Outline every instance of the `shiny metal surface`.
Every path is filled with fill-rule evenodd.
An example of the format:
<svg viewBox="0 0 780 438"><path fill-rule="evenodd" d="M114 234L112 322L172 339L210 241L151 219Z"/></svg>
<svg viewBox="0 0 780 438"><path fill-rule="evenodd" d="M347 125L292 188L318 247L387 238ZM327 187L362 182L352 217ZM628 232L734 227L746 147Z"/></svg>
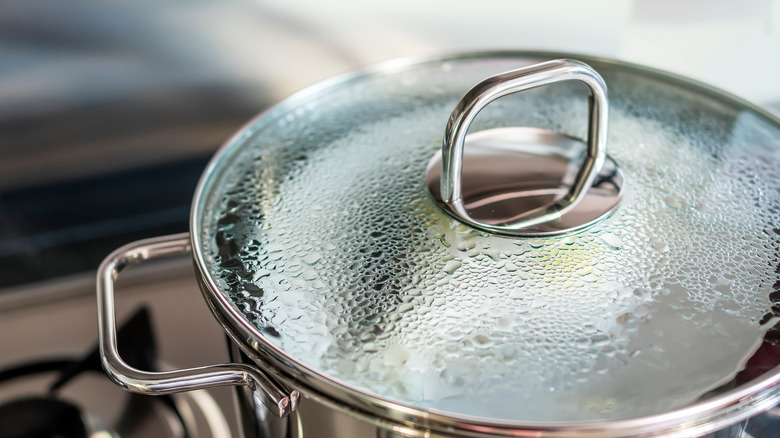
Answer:
<svg viewBox="0 0 780 438"><path fill-rule="evenodd" d="M226 330L253 362L271 367L276 377L300 390L304 400L299 414L306 416L306 404L311 402L320 408L331 409L336 416L346 412L355 424L372 424L379 430L409 437L458 436L606 437L657 436L680 437L701 436L718 430L769 409L780 400L780 376L777 368L751 383L698 404L661 414L627 420L561 424L500 422L465 416L457 418L394 403L354 389L306 367L270 345L260 331L250 323L234 308L209 275L200 244L201 220L200 214L208 186L208 177L218 171L227 152L237 147L245 133L239 133L226 143L213 159L196 192L191 219L196 270L205 296L216 316L225 326ZM651 69L615 61L592 58L589 62L599 62L684 85L704 94L716 96L726 101L755 112L762 118L780 123L774 116L733 96L697 82ZM258 120L270 114L281 113L284 108L337 85L346 83L361 75L377 74L402 68L405 63L397 61L359 73L343 76L307 89L265 112L247 125L247 129ZM497 56L519 56L523 54L504 52ZM461 56L475 57L480 55L470 54ZM532 52L531 56L546 56Z"/></svg>
<svg viewBox="0 0 780 438"><path fill-rule="evenodd" d="M519 221L530 214L545 210L569 193L578 170L577 166L586 145L580 140L555 132L533 128L502 128L483 131L468 135L465 140L461 184L462 204L469 217L481 223L492 225ZM617 208L623 193L623 174L613 159L606 155L604 164L590 187L584 194L582 200L571 207L569 211L555 220L528 226L516 231L524 235L551 235L580 229L591 225L610 214ZM426 177L426 187L440 207L459 220L458 212L450 208L452 204L444 203L440 194L441 152L437 152L428 166Z"/></svg>
<svg viewBox="0 0 780 438"><path fill-rule="evenodd" d="M296 408L299 392L285 390L256 369L242 364L226 364L163 372L150 372L135 369L123 361L117 350L116 327L113 284L119 273L130 265L157 258L177 255L191 251L190 241L188 233L140 241L120 248L107 258L98 270L98 321L101 357L104 368L113 381L130 392L153 395L169 394L178 392L232 385L248 386L254 390L263 393L263 399L270 398L272 412L283 417Z"/></svg>
<svg viewBox="0 0 780 438"><path fill-rule="evenodd" d="M600 171L606 156L608 112L607 86L597 72L585 64L572 60L554 60L493 76L470 89L458 103L449 118L445 131L441 154L441 166L440 203L446 211L461 221L483 230L514 235L527 235L548 234L575 230L593 221L563 229L536 231L531 227L560 219L582 201ZM488 221L475 218L469 212L462 195L462 170L464 143L470 125L478 113L494 100L507 95L546 85L569 80L581 81L589 88L589 119L587 145L582 163L567 191L563 196L544 208L537 208L522 216L493 217Z"/></svg>

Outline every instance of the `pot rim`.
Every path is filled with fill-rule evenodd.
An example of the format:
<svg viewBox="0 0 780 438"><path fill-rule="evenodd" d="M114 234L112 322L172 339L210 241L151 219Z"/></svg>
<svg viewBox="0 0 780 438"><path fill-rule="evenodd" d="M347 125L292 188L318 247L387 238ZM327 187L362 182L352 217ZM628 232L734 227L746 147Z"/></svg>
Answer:
<svg viewBox="0 0 780 438"><path fill-rule="evenodd" d="M499 51L453 52L428 56L395 59L338 75L304 88L255 116L222 145L212 158L202 174L194 195L190 217L190 228L194 262L203 294L216 317L239 344L252 350L252 356L264 369L294 388L333 407L350 412L368 421L401 431L409 436L431 436L420 430L434 430L468 436L576 437L682 436L712 432L767 410L780 401L780 365L760 378L707 400L660 414L618 420L582 421L564 423L512 421L464 415L455 415L435 410L426 410L400 404L378 395L369 393L341 380L317 371L292 357L272 343L233 306L209 273L202 250L200 212L215 176L224 168L223 160L241 145L243 140L255 131L254 127L260 120L273 117L313 96L364 77L389 74L419 64L467 59L494 58L522 58L544 60L560 58L572 58L586 62L612 66L658 80L683 86L731 105L747 110L773 124L780 126L780 117L754 104L718 88L680 75L641 65L602 57L560 52L503 50Z"/></svg>

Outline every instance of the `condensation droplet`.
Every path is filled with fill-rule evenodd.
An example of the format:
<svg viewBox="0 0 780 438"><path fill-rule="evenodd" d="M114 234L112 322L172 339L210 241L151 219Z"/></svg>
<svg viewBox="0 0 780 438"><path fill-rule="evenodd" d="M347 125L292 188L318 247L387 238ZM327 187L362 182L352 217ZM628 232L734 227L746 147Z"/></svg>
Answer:
<svg viewBox="0 0 780 438"><path fill-rule="evenodd" d="M305 255L302 259L302 260L305 264L309 265L313 265L317 263L320 259L321 258L320 254L319 254L315 252Z"/></svg>
<svg viewBox="0 0 780 438"><path fill-rule="evenodd" d="M656 242L651 246L657 251L661 253L666 253L670 250L669 245L663 242Z"/></svg>
<svg viewBox="0 0 780 438"><path fill-rule="evenodd" d="M678 208L682 205L681 204L679 200L673 197L668 196L664 198L664 202L667 206L668 207L674 209Z"/></svg>
<svg viewBox="0 0 780 438"><path fill-rule="evenodd" d="M604 233L599 236L601 240L605 242L611 249L615 250L619 250L623 246L623 242L617 235L610 233Z"/></svg>
<svg viewBox="0 0 780 438"><path fill-rule="evenodd" d="M447 262L443 268L443 271L450 275L452 275L456 270L462 266L462 262L459 260L451 260Z"/></svg>

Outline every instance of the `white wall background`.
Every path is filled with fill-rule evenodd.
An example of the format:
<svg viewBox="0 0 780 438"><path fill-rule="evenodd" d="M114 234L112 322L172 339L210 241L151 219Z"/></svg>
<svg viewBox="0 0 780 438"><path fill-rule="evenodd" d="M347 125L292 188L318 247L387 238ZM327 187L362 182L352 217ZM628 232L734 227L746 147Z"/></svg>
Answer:
<svg viewBox="0 0 780 438"><path fill-rule="evenodd" d="M606 56L656 67L704 81L760 104L780 106L780 0L480 0L404 0L382 1L350 0L112 0L4 0L0 13L0 113L25 111L22 104L36 96L45 99L67 98L67 93L104 97L154 85L212 82L237 84L266 101L276 101L306 86L333 75L391 58L455 51L487 49L525 49L561 51Z"/></svg>
<svg viewBox="0 0 780 438"><path fill-rule="evenodd" d="M280 97L325 77L360 66L396 57L424 54L438 51L504 48L554 50L605 56L648 65L692 77L722 88L755 102L780 105L780 0L594 0L521 1L515 0L397 0L390 2L368 2L361 0L336 0L322 3L304 0L266 1L256 0L252 7L231 9L215 5L192 10L198 20L218 19L231 25L214 28L203 42L220 46L225 54L223 67L239 71L249 81L259 78L276 84Z"/></svg>

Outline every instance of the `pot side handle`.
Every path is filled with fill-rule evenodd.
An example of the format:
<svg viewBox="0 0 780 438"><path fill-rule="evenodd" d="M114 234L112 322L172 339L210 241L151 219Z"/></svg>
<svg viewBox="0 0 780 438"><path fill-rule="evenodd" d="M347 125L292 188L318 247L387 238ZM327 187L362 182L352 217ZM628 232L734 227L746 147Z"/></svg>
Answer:
<svg viewBox="0 0 780 438"><path fill-rule="evenodd" d="M114 298L114 283L120 272L129 266L153 259L185 254L191 252L191 241L188 233L184 233L138 241L119 248L106 258L98 269L97 278L98 328L101 362L109 378L122 388L130 392L149 395L159 395L231 385L247 386L257 393L257 398L264 401L271 412L283 417L296 409L299 396L298 390L286 390L258 369L245 364L234 363L160 372L152 372L135 369L129 365L120 357L117 347L117 331Z"/></svg>

